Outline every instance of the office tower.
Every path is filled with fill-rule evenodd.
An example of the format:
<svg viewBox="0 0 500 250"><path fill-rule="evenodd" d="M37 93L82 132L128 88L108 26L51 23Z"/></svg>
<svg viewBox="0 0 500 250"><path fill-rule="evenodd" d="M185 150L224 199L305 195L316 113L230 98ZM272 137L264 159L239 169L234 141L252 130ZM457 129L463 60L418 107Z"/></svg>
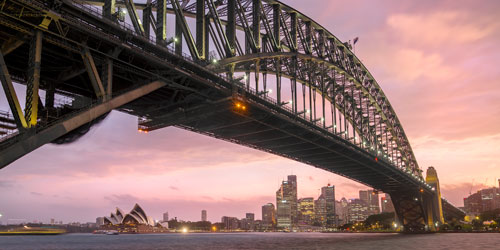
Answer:
<svg viewBox="0 0 500 250"><path fill-rule="evenodd" d="M235 217L233 217L223 216L221 219L222 224L224 225L225 229L229 231L238 229L239 220Z"/></svg>
<svg viewBox="0 0 500 250"><path fill-rule="evenodd" d="M369 208L365 201L364 201L360 199L352 199L348 204L348 215L347 222L350 223L360 222L366 220L370 214Z"/></svg>
<svg viewBox="0 0 500 250"><path fill-rule="evenodd" d="M276 215L275 206L271 203L269 203L262 206L262 227L268 230L273 228L276 223Z"/></svg>
<svg viewBox="0 0 500 250"><path fill-rule="evenodd" d="M291 188L289 196L291 198L287 198L290 202L291 209L291 213L292 225L296 225L298 221L298 195L297 180L297 176L295 175L289 175L287 178L288 182L291 184Z"/></svg>
<svg viewBox="0 0 500 250"><path fill-rule="evenodd" d="M277 226L280 228L285 228L289 229L296 224L298 211L297 208L297 183L295 175L289 175L287 181L283 181L280 187L276 193L277 220Z"/></svg>
<svg viewBox="0 0 500 250"><path fill-rule="evenodd" d="M306 198L302 198L298 200L298 218L299 224L308 225L312 225L314 218L314 200L311 196Z"/></svg>
<svg viewBox="0 0 500 250"><path fill-rule="evenodd" d="M164 212L166 213L163 213L163 222L167 222L169 220L169 216L168 212Z"/></svg>
<svg viewBox="0 0 500 250"><path fill-rule="evenodd" d="M314 212L315 224L323 226L326 226L327 209L326 200L322 194L318 197L318 198L314 203Z"/></svg>
<svg viewBox="0 0 500 250"><path fill-rule="evenodd" d="M369 215L375 214L379 214L380 213L380 209L378 193L374 190L360 190L359 193L359 199L365 203L368 208L368 211Z"/></svg>
<svg viewBox="0 0 500 250"><path fill-rule="evenodd" d="M253 231L255 228L255 217L254 213L246 213L246 229L249 230Z"/></svg>
<svg viewBox="0 0 500 250"><path fill-rule="evenodd" d="M337 225L335 207L335 187L332 185L328 184L328 186L322 187L321 190L321 197L322 195L325 200L326 212L326 224L324 224L328 227L334 227Z"/></svg>
<svg viewBox="0 0 500 250"><path fill-rule="evenodd" d="M202 210L201 213L201 221L203 221L203 222L207 221L207 211L206 210Z"/></svg>

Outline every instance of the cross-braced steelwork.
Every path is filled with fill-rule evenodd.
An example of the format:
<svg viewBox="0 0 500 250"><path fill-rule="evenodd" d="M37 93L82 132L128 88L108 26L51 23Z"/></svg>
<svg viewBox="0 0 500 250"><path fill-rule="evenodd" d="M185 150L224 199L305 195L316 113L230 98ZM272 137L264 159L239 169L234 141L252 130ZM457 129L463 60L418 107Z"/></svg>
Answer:
<svg viewBox="0 0 500 250"><path fill-rule="evenodd" d="M0 168L47 143L68 143L85 134L93 123L101 121L111 110L116 109L139 117L139 131L147 132L169 126L175 126L279 155L324 169L355 180L392 195L399 218L406 230L434 230L439 216L433 208L438 207L435 188L425 182L402 126L378 83L351 50L349 43L343 43L321 25L287 5L273 0L147 0L141 1L123 0L77 1L63 0L41 1L5 0L0 2L1 81L11 112L0 113ZM26 105L23 113L12 82L26 85ZM461 212L445 202L444 210L459 216ZM45 101L40 98L39 91L45 92Z"/></svg>

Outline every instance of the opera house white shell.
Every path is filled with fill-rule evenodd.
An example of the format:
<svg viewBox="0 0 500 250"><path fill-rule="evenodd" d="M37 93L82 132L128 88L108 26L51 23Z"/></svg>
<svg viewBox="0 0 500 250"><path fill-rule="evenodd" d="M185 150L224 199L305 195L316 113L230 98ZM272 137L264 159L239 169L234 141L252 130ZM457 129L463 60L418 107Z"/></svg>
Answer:
<svg viewBox="0 0 500 250"><path fill-rule="evenodd" d="M124 214L120 208L116 208L116 213L111 213L109 217L104 217L104 223L110 225L130 224L141 225L139 224L145 225L154 226L154 221L151 216L147 216L143 209L136 203L133 208L128 214Z"/></svg>

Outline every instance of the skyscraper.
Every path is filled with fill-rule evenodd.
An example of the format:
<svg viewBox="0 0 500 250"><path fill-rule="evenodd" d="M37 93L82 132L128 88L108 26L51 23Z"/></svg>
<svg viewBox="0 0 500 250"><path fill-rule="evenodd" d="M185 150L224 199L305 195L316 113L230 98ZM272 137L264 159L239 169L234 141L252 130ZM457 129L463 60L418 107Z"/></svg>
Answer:
<svg viewBox="0 0 500 250"><path fill-rule="evenodd" d="M298 200L298 218L299 224L311 225L314 219L314 200L311 196L306 198L302 198Z"/></svg>
<svg viewBox="0 0 500 250"><path fill-rule="evenodd" d="M163 222L167 222L169 220L169 216L168 212L164 212L166 213L163 213Z"/></svg>
<svg viewBox="0 0 500 250"><path fill-rule="evenodd" d="M314 201L314 211L315 225L324 226L326 226L326 219L327 211L326 200L322 193L318 198L318 199Z"/></svg>
<svg viewBox="0 0 500 250"><path fill-rule="evenodd" d="M298 219L297 198L297 183L295 175L289 175L287 181L283 181L280 187L276 193L277 220L277 226L280 228L286 228L290 229L294 225L295 225Z"/></svg>
<svg viewBox="0 0 500 250"><path fill-rule="evenodd" d="M202 210L201 213L201 221L203 221L203 222L207 221L207 211L206 210Z"/></svg>
<svg viewBox="0 0 500 250"><path fill-rule="evenodd" d="M268 204L262 206L262 227L268 229L268 230L273 228L276 223L275 207L272 203L268 203Z"/></svg>
<svg viewBox="0 0 500 250"><path fill-rule="evenodd" d="M364 202L368 208L368 213L369 215L378 214L380 213L380 209L378 193L374 190L360 190L359 192L359 196L360 200Z"/></svg>
<svg viewBox="0 0 500 250"><path fill-rule="evenodd" d="M328 184L328 186L322 187L321 190L321 196L323 196L325 200L326 212L326 226L329 227L333 227L337 225L336 215L335 208L335 187L332 185Z"/></svg>
<svg viewBox="0 0 500 250"><path fill-rule="evenodd" d="M290 200L291 210L292 225L296 225L298 221L298 195L297 180L297 176L295 175L290 175L286 178L291 185L290 196L291 197L287 199Z"/></svg>

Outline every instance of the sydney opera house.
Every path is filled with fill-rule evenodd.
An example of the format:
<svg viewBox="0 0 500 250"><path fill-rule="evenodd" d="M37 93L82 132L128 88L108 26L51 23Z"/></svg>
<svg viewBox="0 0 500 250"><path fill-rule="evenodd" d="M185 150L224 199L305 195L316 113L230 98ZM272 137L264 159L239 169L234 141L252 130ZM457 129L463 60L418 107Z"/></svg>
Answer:
<svg viewBox="0 0 500 250"><path fill-rule="evenodd" d="M104 224L100 227L107 229L112 229L117 230L122 233L148 233L165 232L169 230L160 226L156 226L154 221L151 216L147 216L145 212L139 205L140 204L135 204L132 210L127 214L123 213L123 212L120 208L116 208L116 213L111 213L109 217L104 217Z"/></svg>

